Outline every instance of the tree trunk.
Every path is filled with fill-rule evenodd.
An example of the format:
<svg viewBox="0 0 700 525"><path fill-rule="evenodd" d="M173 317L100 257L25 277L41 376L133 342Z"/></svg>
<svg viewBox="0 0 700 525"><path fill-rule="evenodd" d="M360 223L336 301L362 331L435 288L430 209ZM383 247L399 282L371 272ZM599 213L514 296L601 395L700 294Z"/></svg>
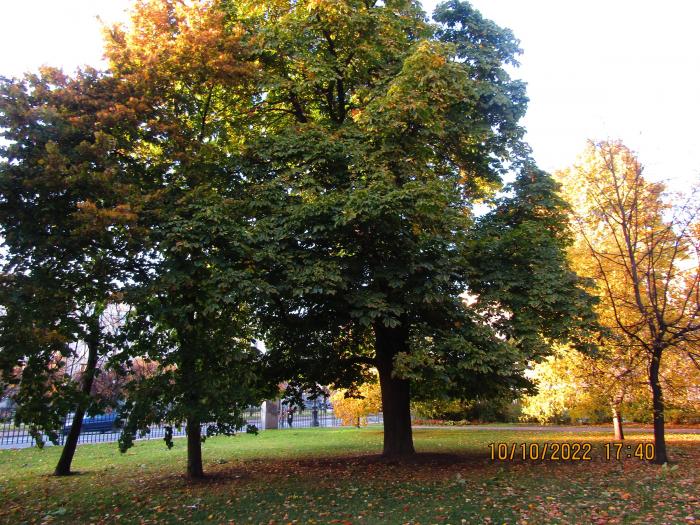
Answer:
<svg viewBox="0 0 700 525"><path fill-rule="evenodd" d="M199 402L201 377L197 365L197 361L193 352L194 344L187 330L182 329L182 333L189 336L182 335L180 350L182 354L182 386L184 390L184 399L186 412L187 436L187 478L198 479L204 477L204 469L202 465L202 427L201 416L198 415L200 410ZM193 316L190 320L190 327L195 324Z"/></svg>
<svg viewBox="0 0 700 525"><path fill-rule="evenodd" d="M618 441L624 441L624 436L622 422L622 417L621 412L618 405L613 404L612 409L613 419L614 435L614 439Z"/></svg>
<svg viewBox="0 0 700 525"><path fill-rule="evenodd" d="M408 380L397 378L392 375L394 367L394 358L399 352L408 350L408 333L405 327L387 328L381 322L374 325L376 358L381 390L384 425L384 437L383 456L392 458L411 455L415 454L412 438L412 434L410 410L410 384Z"/></svg>
<svg viewBox="0 0 700 525"><path fill-rule="evenodd" d="M99 342L88 344L88 357L83 375L81 388L82 398L76 408L69 433L68 432L60 458L54 472L55 476L66 476L71 474L71 466L79 438L85 413L90 401L90 396L96 372L98 357L98 352L97 350Z"/></svg>
<svg viewBox="0 0 700 525"><path fill-rule="evenodd" d="M665 440L664 411L664 405L663 394L659 378L659 374L661 355L661 350L654 349L651 362L649 369L649 379L652 392L653 416L655 451L654 463L659 464L663 464L668 462Z"/></svg>
<svg viewBox="0 0 700 525"><path fill-rule="evenodd" d="M191 416L187 421L187 477L195 479L200 479L204 477L202 458L201 435L201 425L199 420Z"/></svg>

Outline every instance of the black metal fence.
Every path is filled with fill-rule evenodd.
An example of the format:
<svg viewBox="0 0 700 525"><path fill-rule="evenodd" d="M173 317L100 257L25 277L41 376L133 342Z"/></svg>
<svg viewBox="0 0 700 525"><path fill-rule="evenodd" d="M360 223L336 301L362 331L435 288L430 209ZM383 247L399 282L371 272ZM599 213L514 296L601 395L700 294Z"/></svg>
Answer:
<svg viewBox="0 0 700 525"><path fill-rule="evenodd" d="M315 409L306 407L300 410L298 407L287 407L283 404L279 412L278 423L278 429L321 427L336 427L342 424L341 420L335 417L332 409L328 408Z"/></svg>
<svg viewBox="0 0 700 525"><path fill-rule="evenodd" d="M321 427L337 427L342 425L342 421L335 416L331 407L313 408L305 407L301 409L297 407L292 408L282 405L279 412L277 429L291 429ZM78 443L80 444L118 441L120 434L115 414L103 414L85 418ZM34 446L35 442L26 425L14 425L14 411L5 409L0 416L0 449L17 448L24 448ZM256 426L259 430L263 430L261 407L250 407L244 412L247 424ZM162 439L165 435L165 425L153 425L145 435L136 437L143 440ZM62 430L59 434L59 446L63 444L70 428L71 421L69 416L66 421ZM383 424L382 414L368 416L368 424ZM184 425L179 429L173 427L173 437L180 437L186 434ZM45 439L47 445L51 444Z"/></svg>
<svg viewBox="0 0 700 525"><path fill-rule="evenodd" d="M84 418L78 444L108 442L117 442L121 432L114 414L102 414ZM24 448L34 446L35 442L26 425L14 425L14 411L5 409L0 420L0 448ZM166 433L165 425L152 425L147 433L143 436L137 436L137 439L149 440L154 439L162 439ZM261 414L260 407L249 407L245 414L247 424L261 428ZM59 433L59 445L63 445L71 424L70 415ZM173 437L180 437L186 434L184 425L179 429L173 427ZM48 438L44 438L49 446Z"/></svg>

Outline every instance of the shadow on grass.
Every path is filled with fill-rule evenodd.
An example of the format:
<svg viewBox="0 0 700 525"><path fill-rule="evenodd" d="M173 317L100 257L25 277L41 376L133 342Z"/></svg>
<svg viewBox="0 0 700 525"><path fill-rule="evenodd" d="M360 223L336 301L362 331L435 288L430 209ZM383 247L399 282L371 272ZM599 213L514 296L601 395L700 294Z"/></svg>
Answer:
<svg viewBox="0 0 700 525"><path fill-rule="evenodd" d="M311 481L322 484L331 484L337 481L379 478L388 476L405 480L421 478L432 479L453 476L455 472L484 469L485 464L491 463L486 454L475 454L435 453L431 452L400 458L386 458L379 454L368 454L278 459L266 458L256 458L237 461L233 460L222 462L213 461L205 464L205 477L200 479L190 479L182 472L162 471L156 476L145 472L140 482L151 490L162 487L170 488L192 486L235 486L242 487L253 485Z"/></svg>

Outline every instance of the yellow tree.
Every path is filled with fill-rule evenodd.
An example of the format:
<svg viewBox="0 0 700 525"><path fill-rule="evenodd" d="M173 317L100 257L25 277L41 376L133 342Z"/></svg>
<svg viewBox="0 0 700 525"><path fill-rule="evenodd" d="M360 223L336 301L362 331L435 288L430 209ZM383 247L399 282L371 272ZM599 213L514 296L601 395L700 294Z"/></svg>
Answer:
<svg viewBox="0 0 700 525"><path fill-rule="evenodd" d="M382 408L381 399L381 391L379 383L377 380L363 383L354 390L339 389L334 391L330 398L333 408L335 417L341 419L342 423L347 426L354 425L358 427L367 424L367 416L374 413L380 412Z"/></svg>
<svg viewBox="0 0 700 525"><path fill-rule="evenodd" d="M598 414L604 409L612 414L615 440L624 440L622 424L623 405L627 402L638 400L640 387L645 381L645 372L643 368L643 357L637 352L625 353L623 348L614 346L601 346L597 355L587 355L568 347L558 348L553 355L534 366L534 380L538 388L538 394L523 398L523 414L544 423L555 421L566 415L572 418L589 418Z"/></svg>
<svg viewBox="0 0 700 525"><path fill-rule="evenodd" d="M682 352L688 343L700 333L700 274L698 266L697 235L698 199L669 199L663 184L649 182L643 176L643 169L635 154L620 142L609 141L597 143L591 142L578 164L559 174L565 194L573 207L573 220L578 237L573 253L580 273L596 281L601 302L599 309L602 324L610 330L603 344L630 358L643 356L652 397L656 464L668 462L664 434L664 396L660 373L663 356L669 352Z"/></svg>
<svg viewBox="0 0 700 525"><path fill-rule="evenodd" d="M578 399L578 377L570 372L579 370L577 352L568 352L558 348L557 352L533 366L533 377L537 390L537 394L523 397L522 412L526 419L535 419L543 424L558 422Z"/></svg>
<svg viewBox="0 0 700 525"><path fill-rule="evenodd" d="M663 389L665 405L665 420L675 423L697 422L700 417L700 370L688 356L688 351L673 351L664 356L660 374L660 382ZM648 413L649 399L641 396L634 402L638 407Z"/></svg>

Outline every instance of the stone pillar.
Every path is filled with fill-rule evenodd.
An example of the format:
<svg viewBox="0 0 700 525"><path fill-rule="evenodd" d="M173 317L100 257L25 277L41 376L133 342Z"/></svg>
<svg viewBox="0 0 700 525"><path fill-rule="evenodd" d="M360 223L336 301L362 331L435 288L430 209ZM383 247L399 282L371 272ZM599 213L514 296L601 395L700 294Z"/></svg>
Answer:
<svg viewBox="0 0 700 525"><path fill-rule="evenodd" d="M278 429L279 420L280 400L268 400L263 403L261 409L261 423L263 429Z"/></svg>

